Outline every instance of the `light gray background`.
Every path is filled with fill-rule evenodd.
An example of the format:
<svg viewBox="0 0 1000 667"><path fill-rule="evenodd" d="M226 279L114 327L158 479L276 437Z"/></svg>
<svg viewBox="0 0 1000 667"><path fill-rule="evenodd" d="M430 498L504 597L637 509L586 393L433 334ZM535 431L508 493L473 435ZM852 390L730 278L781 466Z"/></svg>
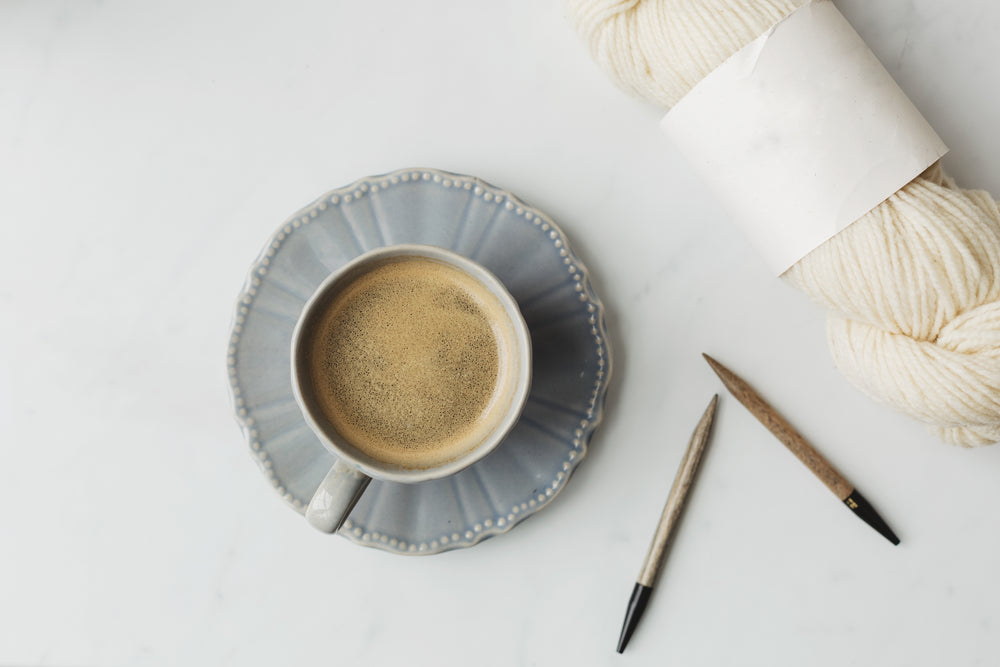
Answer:
<svg viewBox="0 0 1000 667"><path fill-rule="evenodd" d="M918 425L868 400L839 377L825 350L823 312L772 276L659 132L660 111L618 92L590 60L554 2L141 2L84 1L0 3L0 213L5 251L0 270L0 665L350 664L613 665L993 665L999 652L1000 447L963 452L935 442ZM591 271L608 309L615 364L607 417L578 473L552 505L512 532L469 549L426 558L397 557L317 533L279 499L251 460L231 414L223 360L231 310L249 264L283 218L331 187L403 166L429 166L480 176L537 206L560 222ZM838 3L953 150L945 163L963 184L1000 192L999 4L985 0L847 0ZM698 355L707 350L754 382L877 506L904 541L895 549L856 519L728 395L723 395L717 430L657 593L624 658L613 653L625 603L690 430L719 384Z"/></svg>

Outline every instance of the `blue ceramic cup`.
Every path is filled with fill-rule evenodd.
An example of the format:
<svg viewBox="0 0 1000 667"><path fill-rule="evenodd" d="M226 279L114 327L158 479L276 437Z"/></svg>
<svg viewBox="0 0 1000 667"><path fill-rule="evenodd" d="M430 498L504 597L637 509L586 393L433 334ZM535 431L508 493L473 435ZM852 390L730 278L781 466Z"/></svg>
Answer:
<svg viewBox="0 0 1000 667"><path fill-rule="evenodd" d="M396 245L376 249L360 256L330 275L317 289L304 306L293 333L291 348L291 374L293 393L306 422L324 446L336 457L336 461L315 493L306 511L307 521L319 530L330 533L338 530L372 479L406 483L417 483L453 475L485 457L499 444L517 421L528 394L531 378L531 342L527 326L514 299L496 277L482 266L453 252L433 246L415 245ZM497 378L489 402L472 429L463 433L461 442L449 449L458 453L442 461L406 463L379 459L368 450L362 451L322 409L311 374L318 372L312 358L314 347L311 343L324 315L338 295L363 276L386 264L413 259L426 260L461 272L478 286L477 293L489 302L489 325L496 343ZM407 327L407 322L400 321L393 326Z"/></svg>

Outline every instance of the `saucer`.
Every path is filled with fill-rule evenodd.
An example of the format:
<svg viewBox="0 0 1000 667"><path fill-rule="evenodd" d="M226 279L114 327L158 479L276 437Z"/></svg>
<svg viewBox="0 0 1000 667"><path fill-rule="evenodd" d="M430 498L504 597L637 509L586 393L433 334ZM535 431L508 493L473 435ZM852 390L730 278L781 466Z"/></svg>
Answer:
<svg viewBox="0 0 1000 667"><path fill-rule="evenodd" d="M290 373L291 334L304 303L327 275L360 254L377 247L405 243L434 245L450 249L485 266L501 280L517 301L531 333L533 353L532 387L521 417L503 442L485 458L452 477L416 484L373 481L338 533L357 543L400 554L431 554L468 546L507 531L548 504L562 490L587 451L587 445L602 416L611 363L601 302L593 291L586 268L569 247L565 235L548 217L510 194L476 178L430 169L408 169L363 179L327 193L288 219L274 234L252 267L236 307L226 355L235 416L264 475L289 506L302 514L335 459L307 426L293 397Z"/></svg>

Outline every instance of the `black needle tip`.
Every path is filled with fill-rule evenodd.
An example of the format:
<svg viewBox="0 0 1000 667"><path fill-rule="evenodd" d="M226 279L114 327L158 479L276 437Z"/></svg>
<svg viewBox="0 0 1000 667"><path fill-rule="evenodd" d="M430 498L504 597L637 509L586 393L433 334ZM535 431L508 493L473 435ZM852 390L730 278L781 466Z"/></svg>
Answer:
<svg viewBox="0 0 1000 667"><path fill-rule="evenodd" d="M629 601L626 614L617 647L617 652L622 654L631 637L646 606L653 589L649 587L636 583Z"/></svg>
<svg viewBox="0 0 1000 667"><path fill-rule="evenodd" d="M859 517L893 544L898 545L901 541L865 498L855 489L851 493L843 502Z"/></svg>

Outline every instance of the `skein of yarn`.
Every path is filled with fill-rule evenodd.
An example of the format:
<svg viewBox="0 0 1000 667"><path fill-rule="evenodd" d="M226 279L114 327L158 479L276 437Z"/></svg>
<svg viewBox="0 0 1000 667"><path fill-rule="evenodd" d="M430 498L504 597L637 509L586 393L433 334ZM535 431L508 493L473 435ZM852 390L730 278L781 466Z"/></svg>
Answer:
<svg viewBox="0 0 1000 667"><path fill-rule="evenodd" d="M973 447L1000 442L1000 208L989 193L960 189L938 163L794 265L782 277L828 309L828 340L833 358L840 371L863 392L923 422L940 439L956 446ZM593 57L623 90L669 109L723 62L809 0L563 0L569 17Z"/></svg>

